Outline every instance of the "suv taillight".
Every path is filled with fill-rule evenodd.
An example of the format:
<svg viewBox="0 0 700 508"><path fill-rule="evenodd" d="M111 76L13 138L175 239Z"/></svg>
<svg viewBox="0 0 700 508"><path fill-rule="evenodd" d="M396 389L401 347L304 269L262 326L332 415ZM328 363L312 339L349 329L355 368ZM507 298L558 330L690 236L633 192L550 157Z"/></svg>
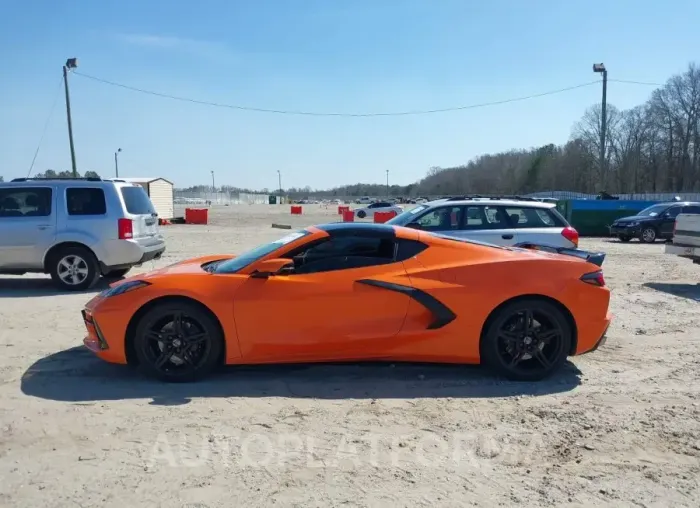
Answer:
<svg viewBox="0 0 700 508"><path fill-rule="evenodd" d="M597 272L592 272L584 274L580 279L582 281L589 284L601 287L605 287L605 280L602 271L595 271Z"/></svg>
<svg viewBox="0 0 700 508"><path fill-rule="evenodd" d="M575 247L578 247L579 239L579 235L576 229L570 226L568 226L563 229L561 233L564 238L573 243Z"/></svg>
<svg viewBox="0 0 700 508"><path fill-rule="evenodd" d="M133 237L133 222L131 219L121 218L118 221L118 238L123 240L132 239Z"/></svg>

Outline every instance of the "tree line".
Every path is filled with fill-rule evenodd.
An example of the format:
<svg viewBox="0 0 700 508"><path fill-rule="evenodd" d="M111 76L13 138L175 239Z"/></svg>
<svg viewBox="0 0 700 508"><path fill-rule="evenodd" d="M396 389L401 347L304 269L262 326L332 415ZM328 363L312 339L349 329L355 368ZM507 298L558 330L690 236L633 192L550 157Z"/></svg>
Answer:
<svg viewBox="0 0 700 508"><path fill-rule="evenodd" d="M695 192L700 190L700 66L691 62L685 72L673 76L662 86L654 91L646 103L628 110L621 110L607 103L605 157L601 162L600 152L602 108L600 104L589 107L574 126L569 140L563 145L548 144L531 149L515 149L504 152L479 156L465 164L455 167L431 167L424 178L414 184L403 186L391 186L389 194L395 196L430 196L450 194L524 194L542 191L558 190L591 193ZM387 186L379 184L355 184L342 186L326 191L311 192L310 195L364 196L383 196L387 194ZM305 192L301 189L292 189L299 195Z"/></svg>

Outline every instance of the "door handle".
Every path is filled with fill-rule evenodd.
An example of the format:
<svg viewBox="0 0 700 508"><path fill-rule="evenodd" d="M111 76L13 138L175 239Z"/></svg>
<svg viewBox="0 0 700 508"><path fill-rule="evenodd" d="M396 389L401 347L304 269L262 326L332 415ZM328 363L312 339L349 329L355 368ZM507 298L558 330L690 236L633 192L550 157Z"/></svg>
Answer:
<svg viewBox="0 0 700 508"><path fill-rule="evenodd" d="M502 239L504 239L508 240L513 239L513 234L503 234L502 237Z"/></svg>
<svg viewBox="0 0 700 508"><path fill-rule="evenodd" d="M52 226L48 225L38 225L37 228L41 230L45 230L50 228Z"/></svg>

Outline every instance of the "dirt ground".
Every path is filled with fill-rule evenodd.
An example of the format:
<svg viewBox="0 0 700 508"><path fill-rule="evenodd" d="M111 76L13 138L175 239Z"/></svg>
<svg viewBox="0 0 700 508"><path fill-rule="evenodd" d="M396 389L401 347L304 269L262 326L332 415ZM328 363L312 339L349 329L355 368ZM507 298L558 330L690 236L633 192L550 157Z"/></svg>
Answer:
<svg viewBox="0 0 700 508"><path fill-rule="evenodd" d="M80 346L84 331L79 311L92 294L57 295L46 276L0 277L0 506L31 507L103 506L107 507L372 506L698 506L700 490L700 266L663 253L663 245L624 244L606 239L583 239L582 248L606 250L605 277L613 290L612 309L616 317L606 345L595 353L575 359L555 378L539 383L513 383L495 379L478 367L383 364L228 368L210 380L190 385L167 385L143 379L128 368L104 364ZM303 217L291 217L287 206L242 205L212 209L210 226L166 226L167 253L156 267L199 254L238 252L286 233L269 225L275 221L298 226L338 219L331 211L306 205Z"/></svg>

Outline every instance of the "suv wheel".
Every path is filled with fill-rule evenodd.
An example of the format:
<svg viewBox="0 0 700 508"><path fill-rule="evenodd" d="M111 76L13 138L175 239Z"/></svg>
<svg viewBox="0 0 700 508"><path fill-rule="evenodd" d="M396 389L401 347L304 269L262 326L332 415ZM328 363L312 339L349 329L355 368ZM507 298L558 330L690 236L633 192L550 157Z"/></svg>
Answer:
<svg viewBox="0 0 700 508"><path fill-rule="evenodd" d="M367 215L367 214L364 210L360 210L357 214L358 218L362 219L366 217Z"/></svg>
<svg viewBox="0 0 700 508"><path fill-rule="evenodd" d="M52 279L57 286L61 289L71 291L80 291L88 289L93 286L99 277L98 263L93 254L86 248L76 246L72 246L61 249L52 255L49 268Z"/></svg>
<svg viewBox="0 0 700 508"><path fill-rule="evenodd" d="M657 234L655 228L651 227L646 227L641 231L640 240L645 243L654 243L656 239Z"/></svg>

